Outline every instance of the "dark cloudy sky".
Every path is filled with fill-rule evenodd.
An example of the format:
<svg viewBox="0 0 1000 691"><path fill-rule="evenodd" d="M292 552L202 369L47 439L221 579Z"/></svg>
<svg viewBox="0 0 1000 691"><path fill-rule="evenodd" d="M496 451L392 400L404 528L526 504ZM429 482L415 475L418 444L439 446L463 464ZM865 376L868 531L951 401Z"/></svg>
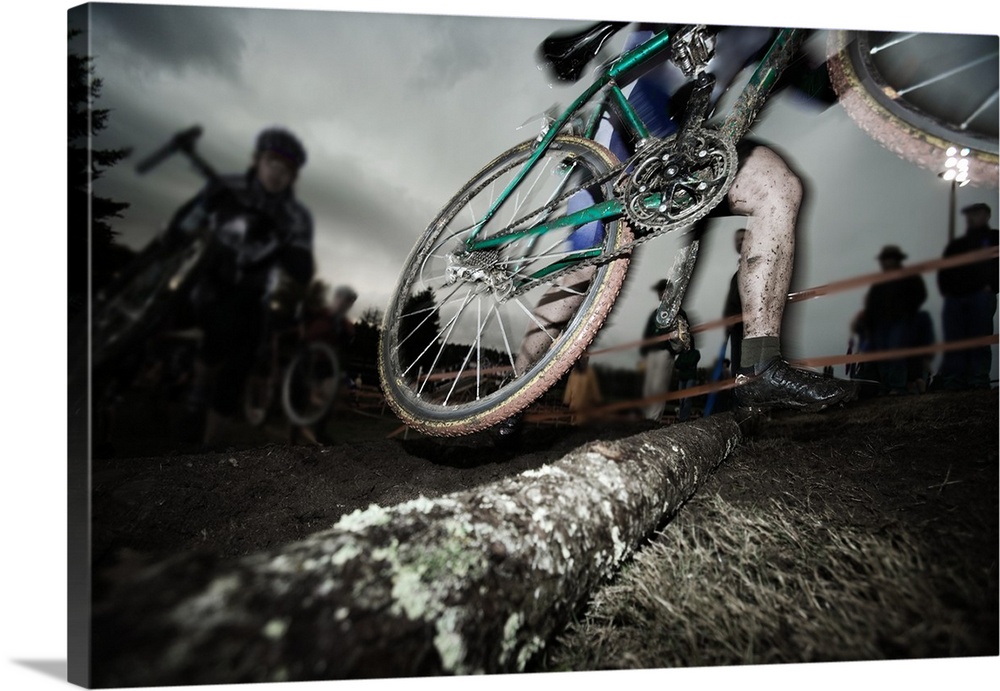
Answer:
<svg viewBox="0 0 1000 691"><path fill-rule="evenodd" d="M351 283L361 293L360 307L385 305L402 262L421 229L470 175L499 152L537 132L535 124L516 130L525 120L557 102L567 105L580 87L551 86L536 66L533 49L552 31L578 24L574 21L253 9L92 4L87 47L105 84L100 105L113 109L110 124L98 145L133 147L137 160L178 130L197 122L206 128L201 150L221 170L240 170L246 165L254 135L263 126L280 122L297 132L308 145L310 159L298 186L299 197L312 209L316 222L316 254L321 275L334 283ZM939 256L946 240L947 188L935 175L896 158L859 131L838 106L818 111L782 94L754 129L756 136L784 150L809 183L809 200L801 221L795 288L801 288L876 270L875 254L886 243L900 244L914 262ZM131 164L115 167L100 184L100 191L133 205L116 227L125 243L140 247L166 222L172 210L197 190L200 181L179 158L140 178ZM793 357L844 353L850 320L862 304L862 290L792 306L787 339ZM669 265L674 241L662 238L641 249L628 287L599 343L608 345L636 338L656 300L649 288ZM686 307L698 321L719 317L735 259L730 238L739 219L718 220ZM997 189L967 187L960 191L960 205L982 200L997 208ZM700 343L706 361L714 358L722 336L715 331ZM938 324L941 302L930 275L928 308ZM631 366L638 359L635 351L615 356L616 363Z"/></svg>

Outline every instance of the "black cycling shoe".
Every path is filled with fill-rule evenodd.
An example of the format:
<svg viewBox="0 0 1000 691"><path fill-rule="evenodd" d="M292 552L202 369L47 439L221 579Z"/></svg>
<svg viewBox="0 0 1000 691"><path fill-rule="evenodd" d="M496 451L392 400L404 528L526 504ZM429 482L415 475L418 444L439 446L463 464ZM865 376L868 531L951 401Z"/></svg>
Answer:
<svg viewBox="0 0 1000 691"><path fill-rule="evenodd" d="M811 411L819 411L835 405L853 400L857 397L857 385L853 382L831 378L806 370L794 368L778 356L754 368L745 368L738 371L734 393L737 405L742 408L784 408Z"/></svg>
<svg viewBox="0 0 1000 691"><path fill-rule="evenodd" d="M500 446L506 446L514 443L520 436L522 429L522 414L517 414L507 419L494 428L493 435L495 445Z"/></svg>

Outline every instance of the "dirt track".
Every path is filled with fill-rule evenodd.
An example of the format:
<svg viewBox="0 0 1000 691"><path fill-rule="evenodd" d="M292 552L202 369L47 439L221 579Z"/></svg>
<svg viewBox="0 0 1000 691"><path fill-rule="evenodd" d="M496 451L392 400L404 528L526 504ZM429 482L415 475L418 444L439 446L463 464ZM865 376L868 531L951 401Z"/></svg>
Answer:
<svg viewBox="0 0 1000 691"><path fill-rule="evenodd" d="M227 557L247 554L281 544L330 526L343 514L372 503L392 504L421 495L432 496L470 487L547 463L586 441L638 432L645 424L576 428L530 428L518 450L498 451L482 436L445 442L427 439L384 438L397 424L356 417L333 430L341 443L325 448L286 445L263 433L246 439L246 447L202 455L161 452L169 444L155 435L121 439L119 450L158 455L93 461L93 542L97 600L103 596L104 576L126 574L130 568L184 550L206 550ZM819 415L787 415L768 420L708 481L698 496L716 495L743 507L776 499L805 512L835 516L849 528L875 534L902 527L942 565L961 571L975 587L973 593L947 593L981 644L949 654L996 654L998 508L996 391L870 400ZM131 408L137 420L144 416L143 403ZM885 655L907 657L906 649Z"/></svg>

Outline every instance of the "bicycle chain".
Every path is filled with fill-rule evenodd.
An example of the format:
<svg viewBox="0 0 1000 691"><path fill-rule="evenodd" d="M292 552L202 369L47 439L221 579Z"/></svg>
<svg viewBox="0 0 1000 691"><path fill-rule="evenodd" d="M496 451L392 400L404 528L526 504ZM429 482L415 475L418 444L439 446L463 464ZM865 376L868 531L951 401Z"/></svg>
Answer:
<svg viewBox="0 0 1000 691"><path fill-rule="evenodd" d="M706 206L682 220L664 225L647 226L633 221L632 224L639 226L642 234L615 250L589 259L584 259L570 266L553 272L540 279L529 280L514 290L506 299L522 295L540 284L552 284L563 277L584 268L606 264L631 254L634 249L653 239L680 228L689 226L703 218L717 206L718 202ZM651 148L645 147L631 157L603 175L577 187L571 189L548 203L512 222L489 237L502 239L505 234L514 237L518 234L512 231L516 226L542 213L546 213L579 192L595 187L599 187L616 178L615 185L616 190L625 178L628 170L649 154ZM721 196L727 191L735 174L736 155L732 146L723 146L729 171ZM505 171L502 171L471 192L469 198L486 186ZM664 148L665 142L658 144L654 152L658 154Z"/></svg>

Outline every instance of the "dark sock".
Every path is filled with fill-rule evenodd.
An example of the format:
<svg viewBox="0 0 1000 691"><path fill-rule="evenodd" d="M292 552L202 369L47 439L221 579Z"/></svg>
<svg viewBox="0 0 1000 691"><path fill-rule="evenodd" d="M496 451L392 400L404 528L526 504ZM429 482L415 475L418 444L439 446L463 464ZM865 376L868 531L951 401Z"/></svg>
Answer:
<svg viewBox="0 0 1000 691"><path fill-rule="evenodd" d="M766 363L775 357L780 355L780 339L776 336L766 336L762 337L747 338L743 339L740 366L745 369Z"/></svg>

